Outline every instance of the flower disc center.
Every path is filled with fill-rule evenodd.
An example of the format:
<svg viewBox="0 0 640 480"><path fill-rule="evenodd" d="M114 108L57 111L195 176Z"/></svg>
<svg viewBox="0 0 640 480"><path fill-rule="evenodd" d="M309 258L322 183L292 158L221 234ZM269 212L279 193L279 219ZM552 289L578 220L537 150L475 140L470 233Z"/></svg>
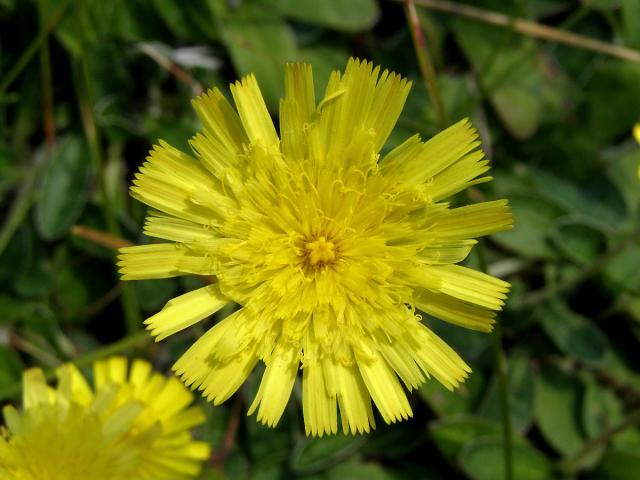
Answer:
<svg viewBox="0 0 640 480"><path fill-rule="evenodd" d="M308 263L312 266L331 264L336 258L335 245L333 242L327 240L325 236L319 236L315 240L306 242L304 247L307 255Z"/></svg>

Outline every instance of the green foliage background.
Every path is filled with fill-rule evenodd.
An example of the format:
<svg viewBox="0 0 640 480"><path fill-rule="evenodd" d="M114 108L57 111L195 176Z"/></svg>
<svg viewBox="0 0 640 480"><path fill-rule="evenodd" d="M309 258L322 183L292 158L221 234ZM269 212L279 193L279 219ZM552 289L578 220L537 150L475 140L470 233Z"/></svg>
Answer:
<svg viewBox="0 0 640 480"><path fill-rule="evenodd" d="M403 8L397 2L369 0L37 0L0 0L0 365L0 401L18 401L22 369L36 365L49 369L68 359L87 367L93 358L115 352L146 357L164 371L210 323L154 345L141 330L141 319L158 310L171 296L202 284L201 278L185 278L120 285L114 269L113 237L140 243L144 207L128 198L126 186L151 145L161 138L186 150L188 138L199 128L189 102L201 87L223 87L245 73L256 72L269 105L276 114L284 61L301 60L312 62L320 94L331 69L343 68L349 55L362 56L414 79L414 87L389 147L418 131L428 138L439 128L421 78ZM469 115L480 130L486 152L493 162L494 183L470 191L470 200L510 198L517 226L512 232L495 236L484 244L489 271L513 282L513 291L500 321L507 359L515 477L520 480L560 478L635 479L640 475L640 373L640 181L637 176L640 149L629 133L640 116L640 65L577 48L533 40L512 31L417 7L432 55L449 123ZM368 436L307 439L303 434L298 387L278 428L270 431L243 415L256 388L256 373L241 392L220 408L205 405L209 421L197 434L211 442L216 452L201 478L282 479L288 478L343 479L466 478L484 480L504 479L499 396L491 336L462 330L425 318L475 369L469 381L454 394L432 381L411 396L415 419L389 427L380 419L377 431ZM469 3L640 50L640 1L481 0ZM29 46L46 30L33 57L10 84L5 83ZM98 242L70 231L75 224L97 230ZM474 255L468 262L477 267L481 259Z"/></svg>

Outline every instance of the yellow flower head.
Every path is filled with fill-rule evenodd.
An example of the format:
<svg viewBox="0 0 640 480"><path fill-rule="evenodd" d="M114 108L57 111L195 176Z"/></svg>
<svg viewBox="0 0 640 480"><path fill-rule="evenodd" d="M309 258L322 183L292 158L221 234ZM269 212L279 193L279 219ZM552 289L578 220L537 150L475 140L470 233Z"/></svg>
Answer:
<svg viewBox="0 0 640 480"><path fill-rule="evenodd" d="M157 373L152 373L149 363L136 360L128 373L127 361L119 356L94 363L94 388L90 387L80 372L71 364L64 365L57 371L59 380L57 388L49 387L40 368L24 372L23 409L21 413L11 406L4 407L5 428L0 430L0 478L10 480L177 480L193 478L199 473L202 460L209 456L209 447L207 443L193 441L189 429L204 422L204 415L199 407L189 407L194 397L176 378L168 379Z"/></svg>
<svg viewBox="0 0 640 480"><path fill-rule="evenodd" d="M132 195L155 209L147 219L145 234L170 241L121 249L120 264L123 279L148 279L190 274L215 276L217 282L171 300L164 309L145 322L158 341L200 321L233 301L242 307L211 328L173 366L178 376L217 405L233 395L260 360L266 365L259 389L249 410L263 423L273 427L282 416L298 373L302 369L303 412L307 434L336 433L339 410L343 432L367 432L375 426L371 398L385 422L395 422L413 415L401 383L411 391L431 376L453 390L471 370L455 352L422 323L415 307L443 320L475 330L489 331L510 287L506 282L458 265L468 255L477 237L509 228L513 223L505 200L451 209L443 199L490 178L482 175L489 169L476 132L465 119L425 143L416 135L380 158L380 152L397 120L410 88L409 81L369 63L351 59L344 71L331 74L323 100L316 104L311 66L291 63L285 67L285 95L280 104L280 138L267 110L253 74L230 86L236 109L215 89L200 96L192 103L205 128L190 141L195 158L162 142L155 147L135 178Z"/></svg>

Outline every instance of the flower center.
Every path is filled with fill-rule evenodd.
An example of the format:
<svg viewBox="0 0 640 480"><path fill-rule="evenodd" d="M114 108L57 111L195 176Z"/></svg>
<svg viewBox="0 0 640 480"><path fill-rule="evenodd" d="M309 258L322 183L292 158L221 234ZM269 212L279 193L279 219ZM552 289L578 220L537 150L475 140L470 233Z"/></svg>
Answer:
<svg viewBox="0 0 640 480"><path fill-rule="evenodd" d="M310 266L326 265L331 263L336 259L335 248L335 244L332 242L327 240L325 236L321 236L312 241L306 242L304 247L306 251L308 262Z"/></svg>

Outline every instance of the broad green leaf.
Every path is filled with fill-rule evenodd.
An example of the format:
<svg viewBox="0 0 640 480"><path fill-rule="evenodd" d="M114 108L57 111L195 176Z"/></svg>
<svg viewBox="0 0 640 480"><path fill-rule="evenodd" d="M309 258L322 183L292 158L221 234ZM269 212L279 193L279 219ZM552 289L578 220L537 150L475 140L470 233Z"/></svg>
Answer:
<svg viewBox="0 0 640 480"><path fill-rule="evenodd" d="M309 437L301 439L292 453L291 462L291 466L294 471L300 473L310 473L320 471L330 467L348 458L360 449L367 440L367 436L361 435L355 436L343 435L326 436L321 438L317 437Z"/></svg>
<svg viewBox="0 0 640 480"><path fill-rule="evenodd" d="M637 214L640 207L640 189L638 189L638 168L640 165L640 147L633 142L631 149L626 148L621 152L617 149L609 154L603 154L607 162L607 170L608 176L625 199L627 209L631 218L637 218Z"/></svg>
<svg viewBox="0 0 640 480"><path fill-rule="evenodd" d="M492 238L502 245L525 257L541 259L553 259L558 255L548 242L549 236L555 226L555 222L564 212L554 204L536 197L514 194L509 197L516 227L510 231L493 236Z"/></svg>
<svg viewBox="0 0 640 480"><path fill-rule="evenodd" d="M621 398L610 388L601 382L596 380L593 376L585 376L585 384L586 388L583 409L583 425L588 436L592 438L601 434L605 431L621 424L624 420L627 413L625 406ZM629 428L617 433L613 439L614 445L621 448L628 447L635 448L640 447L640 430L637 428Z"/></svg>
<svg viewBox="0 0 640 480"><path fill-rule="evenodd" d="M537 425L546 441L557 451L567 456L575 453L583 447L585 438L581 425L581 407L583 388L581 384L576 378L565 373L553 366L544 366L535 377L535 393L534 414Z"/></svg>
<svg viewBox="0 0 640 480"><path fill-rule="evenodd" d="M507 31L467 20L456 19L453 24L455 37L478 76L482 85L498 115L511 134L520 139L530 138L537 129L542 112L542 78L537 64L536 53L530 42Z"/></svg>
<svg viewBox="0 0 640 480"><path fill-rule="evenodd" d="M464 446L477 439L483 437L499 435L502 430L500 424L479 416L469 415L456 415L433 421L429 424L429 431L434 443L443 456L453 463L458 454Z"/></svg>
<svg viewBox="0 0 640 480"><path fill-rule="evenodd" d="M582 361L595 362L602 360L609 346L607 338L592 320L581 316L572 311L563 303L559 300L552 300L544 304L536 311L536 315L546 333L561 351Z"/></svg>
<svg viewBox="0 0 640 480"><path fill-rule="evenodd" d="M640 294L640 268L637 267L640 265L640 242L636 242L627 246L622 252L615 255L612 259L608 261L603 271L607 279L612 282L618 287L627 290L636 294Z"/></svg>
<svg viewBox="0 0 640 480"><path fill-rule="evenodd" d="M530 356L519 351L507 357L508 375L509 403L510 408L511 424L514 430L522 432L529 426L533 414L534 398L534 386L531 380L533 373ZM478 411L480 415L497 422L501 421L501 407L497 384L498 380L496 375L486 391L486 395Z"/></svg>
<svg viewBox="0 0 640 480"><path fill-rule="evenodd" d="M531 177L534 187L540 196L591 224L600 225L604 228L616 228L625 217L627 213L624 198L612 182L602 175L595 180L578 183L572 182L549 171L535 170Z"/></svg>
<svg viewBox="0 0 640 480"><path fill-rule="evenodd" d="M628 46L636 49L640 49L640 3L636 0L621 0L621 10L623 23L623 27L622 31L625 39Z"/></svg>
<svg viewBox="0 0 640 480"><path fill-rule="evenodd" d="M69 136L61 140L44 174L39 190L39 194L35 207L35 224L39 234L46 240L53 240L64 236L80 215L88 199L92 174L92 167L89 153L83 140L76 136Z"/></svg>
<svg viewBox="0 0 640 480"><path fill-rule="evenodd" d="M601 254L606 250L606 245L607 241L606 236L602 231L581 221L577 221L567 218L557 223L551 235L552 242L564 256L577 263L583 265L587 265L591 263Z"/></svg>
<svg viewBox="0 0 640 480"><path fill-rule="evenodd" d="M619 449L615 448L607 451L600 465L592 474L587 477L590 480L636 480L640 471L640 452L637 448L633 449Z"/></svg>
<svg viewBox="0 0 640 480"><path fill-rule="evenodd" d="M459 463L464 472L471 478L475 480L501 480L506 478L502 439L499 436L481 438L467 445L459 455ZM547 480L552 478L552 466L549 460L540 452L527 444L517 442L512 445L513 465L513 478L520 480Z"/></svg>
<svg viewBox="0 0 640 480"><path fill-rule="evenodd" d="M379 9L376 0L324 0L320 1L308 0L261 0L269 9L274 9L289 17L303 22L343 31L357 31L372 28L379 16Z"/></svg>
<svg viewBox="0 0 640 480"><path fill-rule="evenodd" d="M395 478L390 474L379 464L370 462L349 461L332 468L325 473L324 478L327 480L343 480L347 479L352 480L392 480Z"/></svg>
<svg viewBox="0 0 640 480"><path fill-rule="evenodd" d="M225 45L228 50L237 74L241 76L251 73L255 74L266 102L272 112L277 109L279 99L283 93L284 64L289 61L296 61L300 56L292 29L279 13L261 4L244 2L238 8L231 10L220 10L216 18Z"/></svg>
<svg viewBox="0 0 640 480"><path fill-rule="evenodd" d="M583 128L588 128L593 136L603 142L612 141L618 137L629 133L637 120L640 109L640 95L637 94L640 83L640 64L629 62L623 62L610 60L597 63L592 74L593 76L584 92L584 96L588 99L587 118L587 125Z"/></svg>

